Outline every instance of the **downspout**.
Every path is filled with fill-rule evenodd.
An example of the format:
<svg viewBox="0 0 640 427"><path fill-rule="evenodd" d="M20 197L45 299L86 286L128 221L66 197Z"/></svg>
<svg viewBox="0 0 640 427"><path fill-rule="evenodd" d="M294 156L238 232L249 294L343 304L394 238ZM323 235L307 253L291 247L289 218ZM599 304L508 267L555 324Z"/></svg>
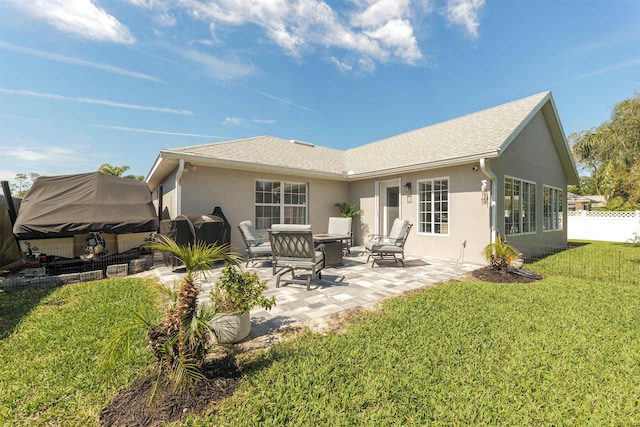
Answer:
<svg viewBox="0 0 640 427"><path fill-rule="evenodd" d="M185 167L185 163L184 159L180 159L178 169L177 169L175 181L176 195L175 207L176 217L182 214L181 211L181 180Z"/></svg>
<svg viewBox="0 0 640 427"><path fill-rule="evenodd" d="M490 180L491 184L490 207L491 240L491 244L495 243L497 226L497 221L496 202L495 198L497 194L497 179L495 174L489 167L487 159L481 157L480 162L480 167L482 171Z"/></svg>

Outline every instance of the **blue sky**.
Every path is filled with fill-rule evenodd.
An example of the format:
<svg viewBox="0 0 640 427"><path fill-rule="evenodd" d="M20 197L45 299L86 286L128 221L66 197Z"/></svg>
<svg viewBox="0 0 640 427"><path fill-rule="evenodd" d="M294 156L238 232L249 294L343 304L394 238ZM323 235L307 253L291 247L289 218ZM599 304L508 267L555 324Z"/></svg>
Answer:
<svg viewBox="0 0 640 427"><path fill-rule="evenodd" d="M108 0L1 0L0 7L0 179L13 179L18 172L54 175L94 171L103 163L131 166L131 173L146 176L160 149L265 135L311 142L323 146L346 149L551 89L566 134L591 128L608 119L613 105L640 90L640 0L532 0L358 0L336 1L306 0Z"/></svg>

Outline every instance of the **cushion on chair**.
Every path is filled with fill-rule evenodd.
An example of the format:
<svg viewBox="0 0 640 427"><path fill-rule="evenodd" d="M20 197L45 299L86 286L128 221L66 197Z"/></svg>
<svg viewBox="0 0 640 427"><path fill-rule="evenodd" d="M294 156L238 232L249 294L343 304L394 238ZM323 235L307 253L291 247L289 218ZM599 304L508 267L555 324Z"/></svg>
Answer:
<svg viewBox="0 0 640 427"><path fill-rule="evenodd" d="M388 241L393 242L398 240L402 240L407 233L407 230L409 226L409 221L398 218L396 218L393 223L392 228L388 236Z"/></svg>
<svg viewBox="0 0 640 427"><path fill-rule="evenodd" d="M271 226L271 230L276 231L311 231L312 229L310 224L274 224Z"/></svg>
<svg viewBox="0 0 640 427"><path fill-rule="evenodd" d="M368 241L370 242L365 242L365 248L371 252L377 253L381 252L386 253L403 253L403 247L399 246L386 242Z"/></svg>
<svg viewBox="0 0 640 427"><path fill-rule="evenodd" d="M335 235L344 235L348 236L351 235L352 218L338 217L330 217L329 220L327 233Z"/></svg>
<svg viewBox="0 0 640 427"><path fill-rule="evenodd" d="M265 241L259 235L252 222L248 220L239 223L238 227L241 229L242 233L247 241L246 243L251 246L253 246Z"/></svg>

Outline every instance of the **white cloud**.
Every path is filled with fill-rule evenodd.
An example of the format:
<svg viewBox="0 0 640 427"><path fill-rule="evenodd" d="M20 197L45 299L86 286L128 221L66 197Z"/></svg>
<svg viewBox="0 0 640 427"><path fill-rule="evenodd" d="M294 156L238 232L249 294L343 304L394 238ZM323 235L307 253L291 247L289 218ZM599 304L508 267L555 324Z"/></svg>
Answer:
<svg viewBox="0 0 640 427"><path fill-rule="evenodd" d="M335 64L340 71L346 72L350 72L353 68L353 66L345 62L339 60L335 57L330 57L330 61Z"/></svg>
<svg viewBox="0 0 640 427"><path fill-rule="evenodd" d="M423 13L426 9L420 1L416 0L416 7L412 9L410 0L383 0L367 3L355 14L341 16L324 1L314 0L273 0L253 1L219 0L204 3L196 0L182 0L179 4L187 9L193 18L209 23L214 33L226 26L256 25L262 28L270 41L281 48L292 57L299 58L307 51L317 47L342 49L360 56L364 55L376 61L385 62L393 59L412 64L423 57L415 37L411 21L416 13Z"/></svg>
<svg viewBox="0 0 640 427"><path fill-rule="evenodd" d="M113 16L90 0L10 0L11 4L33 18L42 20L47 22L61 31L97 41L125 44L133 44L136 40L127 27L121 23Z"/></svg>
<svg viewBox="0 0 640 427"><path fill-rule="evenodd" d="M5 164L20 165L20 170L15 171L6 169L0 171L0 175L3 179L14 180L16 173L37 173L41 175L58 175L68 173L75 173L93 168L102 161L102 153L97 153L84 147L73 146L65 147L57 146L30 140L21 139L10 143L4 148L3 155L6 159ZM74 159L70 164L69 159Z"/></svg>
<svg viewBox="0 0 640 427"><path fill-rule="evenodd" d="M192 111L159 107L147 106L134 104L130 104L107 100L82 97L72 97L55 94L38 92L27 90L17 90L0 88L0 93L7 93L22 96L41 98L76 102L90 104L94 104L120 108L151 111L155 112L185 115L193 115Z"/></svg>
<svg viewBox="0 0 640 427"><path fill-rule="evenodd" d="M232 56L226 59L222 59L190 49L185 51L178 51L183 57L201 66L205 74L211 77L222 80L228 80L247 76L253 73L255 69L252 64L243 63L237 58Z"/></svg>
<svg viewBox="0 0 640 427"><path fill-rule="evenodd" d="M160 0L124 0L129 3L136 6L142 7L155 12L153 16L154 21L155 21L161 25L167 27L175 26L177 22L176 18L169 12L170 4Z"/></svg>
<svg viewBox="0 0 640 427"><path fill-rule="evenodd" d="M227 117L224 119L224 123L234 125L242 125L244 122L244 120L240 118L232 117Z"/></svg>
<svg viewBox="0 0 640 427"><path fill-rule="evenodd" d="M167 131L163 131L147 129L137 128L124 127L120 126L108 125L95 124L92 126L105 129L109 129L132 132L143 133L157 134L161 135L180 136L199 138L214 139L227 139L227 137L223 137L219 136L177 132Z"/></svg>
<svg viewBox="0 0 640 427"><path fill-rule="evenodd" d="M469 35L474 38L478 38L479 16L480 9L485 5L485 0L448 0L446 11L446 19L452 23L460 25L464 27Z"/></svg>
<svg viewBox="0 0 640 427"><path fill-rule="evenodd" d="M238 126L243 126L249 124L275 124L277 120L269 119L248 119L233 117L226 117L223 123L226 124Z"/></svg>
<svg viewBox="0 0 640 427"><path fill-rule="evenodd" d="M108 72L151 81L163 83L163 81L155 77L148 75L131 71L117 67L93 62L46 52L0 41L0 48L15 51L42 58L64 63L97 69Z"/></svg>
<svg viewBox="0 0 640 427"><path fill-rule="evenodd" d="M296 107L300 109L307 110L305 111L315 112L315 111L305 106L298 104L286 99L269 94L246 86L241 86L253 92L268 98L276 100L284 104L285 104Z"/></svg>

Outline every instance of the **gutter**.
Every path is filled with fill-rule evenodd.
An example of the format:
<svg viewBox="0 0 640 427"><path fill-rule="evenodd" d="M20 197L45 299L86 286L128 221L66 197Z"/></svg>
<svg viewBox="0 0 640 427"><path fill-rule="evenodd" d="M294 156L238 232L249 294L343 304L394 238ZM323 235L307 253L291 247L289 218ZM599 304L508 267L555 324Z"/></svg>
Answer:
<svg viewBox="0 0 640 427"><path fill-rule="evenodd" d="M176 198L175 207L175 212L176 212L175 216L181 215L181 180L185 167L185 163L184 159L179 159L179 163L175 179Z"/></svg>
<svg viewBox="0 0 640 427"><path fill-rule="evenodd" d="M490 213L491 235L490 240L491 244L495 243L496 239L497 221L497 215L496 202L495 198L497 194L497 178L494 172L490 169L488 159L484 158L480 158L480 167L482 171L490 180L491 184L490 207Z"/></svg>

